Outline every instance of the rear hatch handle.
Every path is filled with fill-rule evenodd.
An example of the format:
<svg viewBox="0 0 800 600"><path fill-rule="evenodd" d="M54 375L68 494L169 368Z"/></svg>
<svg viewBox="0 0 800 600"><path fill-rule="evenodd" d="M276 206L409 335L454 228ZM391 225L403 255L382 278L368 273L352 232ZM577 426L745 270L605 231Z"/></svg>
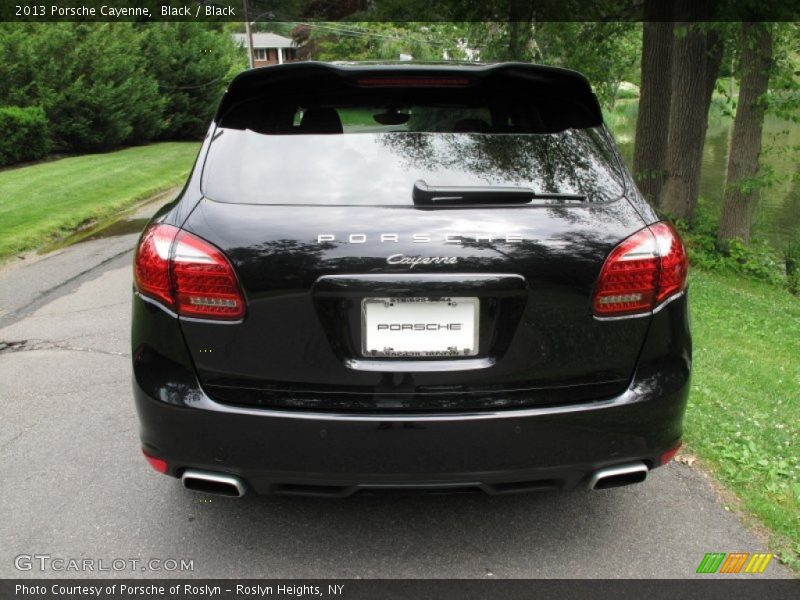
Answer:
<svg viewBox="0 0 800 600"><path fill-rule="evenodd" d="M426 207L472 206L479 205L522 205L536 203L540 201L556 201L568 203L584 203L587 197L579 194L559 193L538 193L529 188L523 187L495 186L430 186L423 180L419 180L414 183L412 195L415 206Z"/></svg>

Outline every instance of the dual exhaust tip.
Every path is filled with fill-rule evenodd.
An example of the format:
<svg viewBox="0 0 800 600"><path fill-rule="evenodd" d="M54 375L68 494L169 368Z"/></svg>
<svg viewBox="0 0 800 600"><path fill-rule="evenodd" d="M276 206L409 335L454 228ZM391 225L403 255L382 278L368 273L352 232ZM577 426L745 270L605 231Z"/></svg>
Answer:
<svg viewBox="0 0 800 600"><path fill-rule="evenodd" d="M243 481L237 477L232 475L192 469L188 469L181 475L181 480L185 488L192 491L229 497L242 497L246 492L246 488Z"/></svg>
<svg viewBox="0 0 800 600"><path fill-rule="evenodd" d="M244 496L247 488L242 480L232 475L192 469L187 469L182 475L181 480L185 488L192 491L237 498ZM609 467L601 469L593 473L589 481L589 489L596 490L608 489L643 482L648 474L648 468L644 462L637 462L628 464Z"/></svg>
<svg viewBox="0 0 800 600"><path fill-rule="evenodd" d="M628 464L609 467L601 469L593 473L589 481L589 489L596 490L615 488L642 482L647 478L648 472L648 468L644 462L637 462Z"/></svg>

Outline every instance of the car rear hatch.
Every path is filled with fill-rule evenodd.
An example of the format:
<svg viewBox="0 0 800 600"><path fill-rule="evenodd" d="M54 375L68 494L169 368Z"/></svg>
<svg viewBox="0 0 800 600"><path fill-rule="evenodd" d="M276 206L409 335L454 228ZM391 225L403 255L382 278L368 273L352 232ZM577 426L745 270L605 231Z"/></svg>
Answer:
<svg viewBox="0 0 800 600"><path fill-rule="evenodd" d="M217 126L203 169L203 198L182 227L217 246L231 261L246 300L246 315L234 324L182 318L182 328L199 377L209 395L220 402L276 408L333 411L472 411L600 400L622 392L630 380L650 319L599 320L592 315L592 291L606 256L621 241L645 225L625 198L623 173L586 81L572 73L514 65L473 70L358 68L292 65L250 73L231 86L217 117Z"/></svg>

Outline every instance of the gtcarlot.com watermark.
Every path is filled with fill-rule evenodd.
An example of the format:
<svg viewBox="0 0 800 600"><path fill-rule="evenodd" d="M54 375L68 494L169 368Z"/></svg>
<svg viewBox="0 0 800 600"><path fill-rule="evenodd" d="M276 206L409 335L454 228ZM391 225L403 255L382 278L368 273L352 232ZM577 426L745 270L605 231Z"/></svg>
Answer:
<svg viewBox="0 0 800 600"><path fill-rule="evenodd" d="M51 572L194 572L194 560L182 558L102 558L53 556L49 554L20 554L15 557L14 562L15 568L20 571Z"/></svg>

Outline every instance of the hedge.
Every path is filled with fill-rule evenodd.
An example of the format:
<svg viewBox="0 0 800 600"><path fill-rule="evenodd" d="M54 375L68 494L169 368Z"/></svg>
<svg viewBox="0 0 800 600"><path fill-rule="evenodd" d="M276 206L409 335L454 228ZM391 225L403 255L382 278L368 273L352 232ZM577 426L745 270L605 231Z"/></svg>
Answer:
<svg viewBox="0 0 800 600"><path fill-rule="evenodd" d="M38 160L47 154L51 146L45 114L41 107L0 107L0 166L27 161Z"/></svg>

